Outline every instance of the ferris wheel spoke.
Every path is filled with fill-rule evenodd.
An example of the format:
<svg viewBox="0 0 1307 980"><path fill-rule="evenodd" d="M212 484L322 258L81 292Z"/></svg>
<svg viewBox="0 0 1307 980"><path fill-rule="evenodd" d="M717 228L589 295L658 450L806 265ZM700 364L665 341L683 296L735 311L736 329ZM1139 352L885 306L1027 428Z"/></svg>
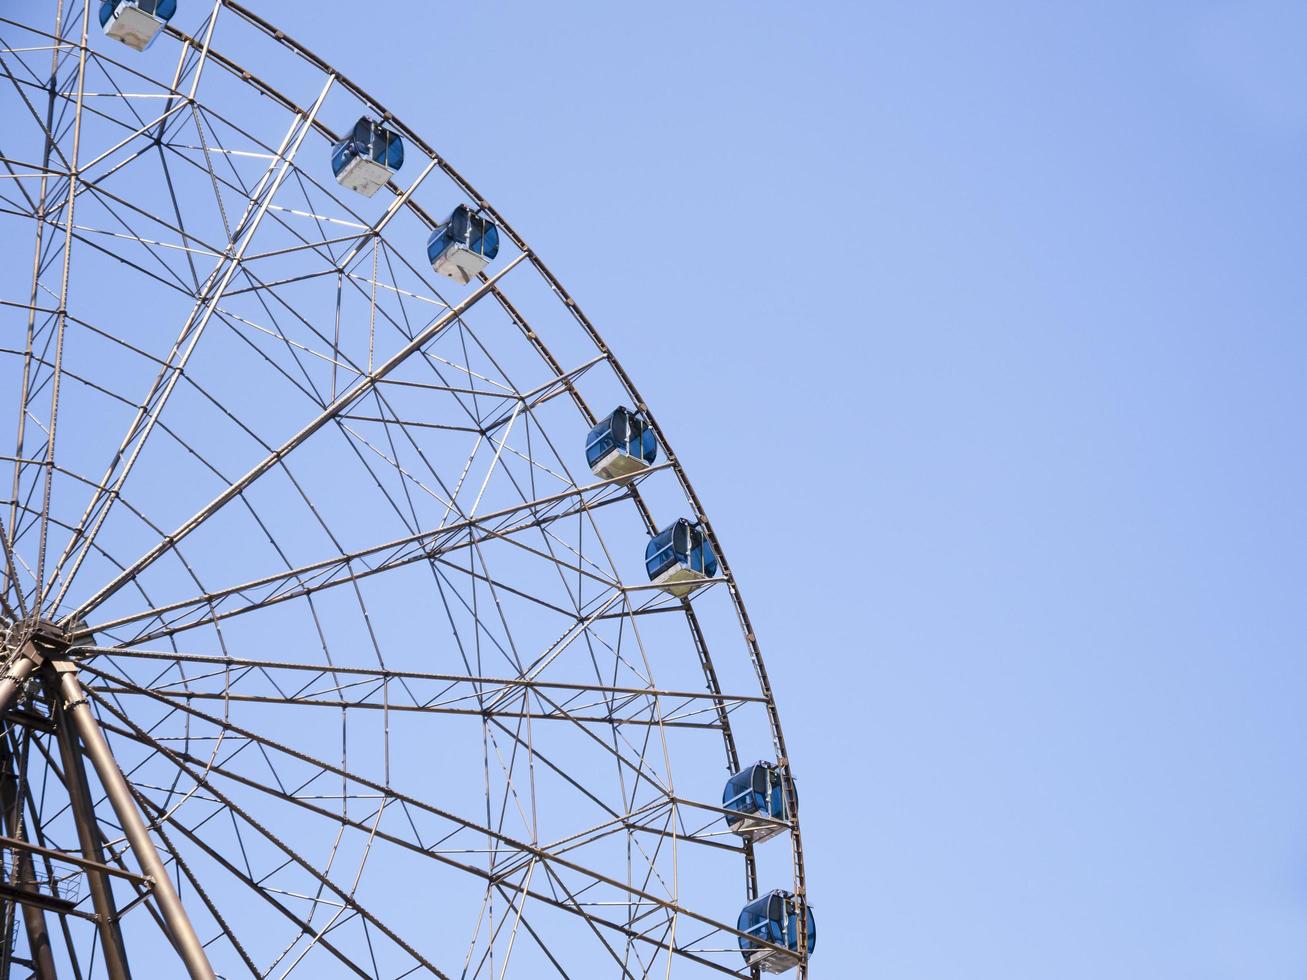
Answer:
<svg viewBox="0 0 1307 980"><path fill-rule="evenodd" d="M631 893L640 904L661 907L666 911L675 912L668 902L620 883L609 881L568 861L555 861L541 853L520 853L522 861L511 868L494 873L464 862L441 850L375 827L362 820L345 816L299 796L287 796L265 782L227 769L221 764L211 764L182 752L161 747L161 752L190 767L196 778L212 782L211 777L220 777L247 789L274 796L326 820L340 823L358 832L372 834L379 840L477 877L483 878L493 885L522 872L523 867L538 862L566 897L561 899L539 891L523 889L526 897L572 913L584 919L603 944L608 945L598 927L616 931L630 939L662 949L665 945L649 935L595 913L582 898L583 893L568 886L550 864L557 863L569 870L581 870L582 876L591 878L588 888L605 883ZM729 975L738 975L736 972L688 951L677 949L675 953ZM703 917L703 922L712 926L714 932L731 928ZM477 833L500 837L498 831L472 826ZM421 809L431 809L411 799L408 804ZM615 960L622 962L616 951L612 950ZM227 797L215 790L215 795L222 799Z"/></svg>
<svg viewBox="0 0 1307 980"><path fill-rule="evenodd" d="M495 945L500 933L512 917L513 923L507 939L507 947L501 961L500 976L506 975L519 927L523 918L523 909L519 902L524 899L528 891L537 863L534 859L527 864L521 883L514 891L506 891L504 882L497 882L494 887L506 900L506 907L498 923L488 934L486 948L472 976L480 976L482 967L491 962L493 973L493 956Z"/></svg>
<svg viewBox="0 0 1307 980"><path fill-rule="evenodd" d="M347 682L349 678L358 678L360 683L376 686L386 685L399 686L415 700L414 684L429 684L434 690L433 697L465 699L479 694L482 698L513 690L539 690L559 692L559 696L585 695L605 698L607 703L643 698L689 703L763 704L763 696L744 694L716 694L708 692L558 681L525 677L502 677L416 671L335 663L315 664L241 657L208 655L179 651L156 651L100 646L85 646L78 649L92 670L95 658L146 662L160 665L164 670L185 664L207 669L201 674L188 676L177 682L191 684L221 675L257 672L281 689L305 689L320 681ZM150 686L158 693L185 696L184 691L170 692L159 676ZM470 692L458 693L464 686L472 688ZM372 698L387 697L373 692Z"/></svg>
<svg viewBox="0 0 1307 980"><path fill-rule="evenodd" d="M2 515L0 515L0 548L3 552L4 562L4 587L0 589L0 601L7 616L14 621L27 618L27 607L19 576L17 564L12 544ZM9 598L11 592L18 604L18 612L11 604Z"/></svg>
<svg viewBox="0 0 1307 980"><path fill-rule="evenodd" d="M452 551L467 549L477 542L493 539L514 542L514 534L551 521L562 520L586 509L624 498L615 496L597 504L588 502L610 488L614 481L602 481L452 523L442 528L409 535L380 544L334 556L174 602L96 623L77 634L108 633L134 623L149 622L174 614L203 609L203 616L176 626L166 626L134 638L133 643L141 644L226 618L263 609L269 605L309 596L330 588L416 562L435 559ZM224 601L243 596L246 605L226 610L220 609ZM494 522L504 522L525 512L534 514L530 519L493 526ZM573 504L562 511L549 512L549 508L566 503ZM594 577L611 589L616 584ZM517 543L538 556L547 556Z"/></svg>
<svg viewBox="0 0 1307 980"><path fill-rule="evenodd" d="M156 381L154 386L147 397L140 406L136 406L138 409L138 415L145 413L150 404L151 399L161 390L161 386L165 380L170 378L170 370L174 366L172 362L173 358L178 356L178 348L181 343L187 336L187 327L184 327L181 336L179 337L178 344L174 346L173 352L169 356L168 360L159 362L162 369ZM115 499L108 484L108 479L112 474L112 470L106 477L101 489L88 507L87 513L90 514L97 505L103 503L107 507ZM223 259L221 252L214 247L205 245L204 254L219 260L219 265L210 276L210 282L221 267ZM187 241L190 237L185 231L178 213L178 225L174 227L167 226L165 222L165 227L170 227L170 230L180 235L183 241ZM122 459L122 451L135 433L140 430L135 427L140 423L139 417L130 430L116 458ZM121 199L107 192L101 192L98 188L96 193L129 207L131 206ZM286 145L284 142L280 151L274 158L269 170L269 175L272 169L281 158L281 153L286 152ZM150 243L138 234L133 233L130 237L140 242L148 248ZM190 293L182 280L178 277L177 282L177 288L184 293ZM296 132L294 124L286 137L287 141L291 141ZM94 539L94 532L85 538L83 552L83 556L85 553L85 545ZM155 405L156 410L153 417L157 419L158 414L162 409L162 402ZM193 250L184 245L181 248L189 255ZM124 226L129 228L124 219L119 216L118 219ZM166 269L171 270L167 263L157 256L160 260ZM159 223L157 215L153 214L149 215L149 217ZM116 213L112 205L107 208L112 213ZM138 450L143 444L144 435L138 446ZM153 277L153 274L144 269L139 270L145 272ZM127 470L129 470L132 462L129 458ZM66 560L68 556L67 551L62 560ZM194 319L194 312L188 323L190 326L190 321ZM294 149L289 153L293 159ZM120 483L125 481L125 472ZM73 544L76 541L78 536L74 536ZM202 305L197 305L197 310L202 308ZM297 148L297 142L292 145ZM175 372L171 377L175 379ZM275 193L275 191L270 191L269 194ZM163 400L167 397L165 392ZM67 581L71 581L70 575ZM292 161L286 160L287 164ZM301 138L304 133L300 133ZM252 235L253 229L250 230ZM99 523L96 524L98 529ZM148 431L144 434L148 435ZM198 337L193 338L198 340ZM83 523L85 523L85 517Z"/></svg>
<svg viewBox="0 0 1307 980"><path fill-rule="evenodd" d="M147 135L151 129L162 127L184 108L184 103L175 103L147 122L137 116L135 121L140 125L115 143L81 166L83 173L89 171L127 147L130 143ZM102 180L131 162L150 149L152 145L148 144L139 149L136 153L119 162L104 174L95 179ZM130 101L125 98L126 94L120 91L118 95L123 98L125 104L130 105Z"/></svg>
<svg viewBox="0 0 1307 980"><path fill-rule="evenodd" d="M89 9L84 7L77 60L77 76L73 118L70 124L72 145L69 157L64 158L69 167L67 202L59 204L64 215L62 261L59 279L57 311L54 326L55 344L46 432L44 487L42 492L41 519L37 547L36 571L37 591L34 602L39 612L44 602L44 586L56 452L65 337L74 235L76 192L81 155L82 112L85 92L87 61L87 36L89 28ZM40 276L39 267L34 274L34 280ZM35 280L32 293L34 299L36 292Z"/></svg>
<svg viewBox="0 0 1307 980"><path fill-rule="evenodd" d="M204 34L203 40L197 45L194 38L182 35L183 49L179 56L179 62L176 76L179 83L189 75L191 82L188 98L195 101L204 68L210 56L212 38L219 14L224 5L224 0L214 0L212 10L202 26ZM196 53L191 66L183 71L183 64L191 53Z"/></svg>
<svg viewBox="0 0 1307 980"><path fill-rule="evenodd" d="M384 805L400 803L473 833L494 839L499 846L515 851L525 859L533 855L546 863L577 874L594 882L629 893L635 897L658 904L670 912L675 911L708 924L720 925L710 918L681 908L673 902L637 889L578 863L557 857L540 848L435 806L364 776L310 755L186 703L186 699L172 699L88 664L86 669L106 680L127 687L135 687L137 693L162 703L197 720L219 728L271 750L289 759L297 760L323 773L347 780L377 795ZM139 735L166 757L179 758L178 753L155 739ZM125 715L96 694L95 700L130 727L136 728ZM221 771L232 778L247 779L221 769L219 764L203 763L213 772ZM302 806L313 806L303 799L284 797L287 801ZM325 811L334 820L346 819L341 814ZM267 792L280 795L276 789L267 788ZM355 829L372 830L366 824Z"/></svg>
<svg viewBox="0 0 1307 980"><path fill-rule="evenodd" d="M230 944L253 977L260 979L263 975L244 946L210 896L197 875L182 857L179 850L173 843L163 825L164 821L157 819L153 822L153 829L163 843L175 866L186 879L220 930L218 935ZM143 811L148 813L152 811L159 815L166 813L141 793L134 790L134 798ZM217 936L204 945L209 946L218 940Z"/></svg>
<svg viewBox="0 0 1307 980"><path fill-rule="evenodd" d="M310 372L306 370L300 356L302 352L330 362L330 357L289 339L280 329L262 327L240 316L219 311L218 320L228 327L233 335L274 372L302 394L315 406L322 407L326 402L314 388ZM303 377L296 377L266 352L247 334L247 329L281 341ZM259 441L265 450L273 448Z"/></svg>
<svg viewBox="0 0 1307 980"><path fill-rule="evenodd" d="M586 615L581 598L586 575L579 566L584 562L590 570L606 582L606 577L598 564L586 558L580 540L586 525L578 521L578 545L574 548L555 533L551 527L542 523L538 525L541 540L549 559L555 564L560 580L574 605L574 612L578 619ZM527 459L530 465L528 486L524 486L510 468L504 468L515 490L523 501L539 495L536 486L536 463L534 457ZM560 561L556 547L560 547L573 557L574 561ZM574 592L566 574L570 570L578 573ZM590 507L584 515L593 529L595 507ZM528 447L530 441L532 416L529 411L526 416ZM545 554L533 549L532 553L543 558ZM521 542L512 539L511 543L521 546ZM590 614L592 622L598 614ZM571 482L570 474L563 479Z"/></svg>
<svg viewBox="0 0 1307 980"><path fill-rule="evenodd" d="M110 462L100 483L106 484L113 478L113 489L106 495L95 495L87 506L73 540L61 558L55 574L70 557L75 540L82 537L93 540L113 506L115 497L131 474L152 431L193 354L229 283L238 270L268 208L293 166L295 157L334 83L334 76L330 76L307 116L296 116L288 129L276 159L268 168L252 195L231 239L240 241L228 260L223 260L210 276L205 289L183 326L166 360L168 366L157 376ZM62 587L54 599L54 606L58 606L85 559L87 549L84 544L78 551Z"/></svg>
<svg viewBox="0 0 1307 980"><path fill-rule="evenodd" d="M176 230L184 244L192 240L187 228L177 193L177 184L170 166L168 153L164 148L162 131L157 136L156 148L159 162L167 188ZM184 253L187 263L193 295L199 295L201 288L200 272L195 260L194 249L186 248Z"/></svg>
<svg viewBox="0 0 1307 980"><path fill-rule="evenodd" d="M193 516L143 555L127 569L79 607L76 616L83 617L137 576L178 543L315 433L370 390L380 378L384 378L412 354L444 330L488 292L490 283L496 281L514 269L527 254L523 254L499 271L493 280L484 284L472 293L457 307L437 319L385 363L342 395L281 446L216 497Z"/></svg>
<svg viewBox="0 0 1307 980"><path fill-rule="evenodd" d="M208 674L185 676L172 683L164 680L166 669L144 686L133 684L89 662L85 669L105 679L96 689L107 695L141 695L167 703L209 700L285 707L290 705L341 709L356 708L396 713L443 714L482 717L587 796L592 795L539 749L504 724L501 719L569 722L636 777L636 789L643 779L663 798L671 795L643 760L648 749L628 745L629 755L598 737L592 729L613 730L622 727L712 729L713 723L662 718L652 707L663 692L634 689L597 689L585 684L480 678L328 667L306 668L299 673L311 672L313 680L330 681L329 687L278 682L276 674L287 666L248 661L233 679L228 660L195 657L190 660L216 668ZM600 693L601 698L592 704L610 708L602 714L586 715L571 702L582 694ZM439 680L440 690L430 698L420 698L413 688L417 681ZM188 658L152 653L149 660L180 662ZM624 706L615 710L605 697L618 690ZM526 706L527 693L541 704L536 710ZM131 652L106 651L107 655L131 658ZM677 700L689 700L702 695L677 693ZM544 692L556 692L568 696L561 699ZM220 690L205 690L206 681ZM361 678L351 684L350 676Z"/></svg>
<svg viewBox="0 0 1307 980"><path fill-rule="evenodd" d="M132 732L131 738L151 747L175 766L197 786L202 787L228 812L281 853L304 873L334 895L337 900L368 922L435 976L445 978L444 974L360 903L352 893L336 883L258 820L235 800L214 786L209 774L218 768L201 760L197 766L146 733L124 713L102 698L96 697L97 702ZM176 818L175 808L167 809L152 803L151 808L160 819L177 828L194 843L200 844L200 838L193 828L184 827ZM315 943L321 943L324 930L311 928L305 921L302 926ZM369 830L368 825L360 823L360 829ZM331 819L340 820L340 815L332 814Z"/></svg>
<svg viewBox="0 0 1307 980"><path fill-rule="evenodd" d="M9 184L19 192L26 203L26 208L21 202L15 201L7 195L0 195L6 203L11 214L19 217L36 218L38 207L37 200L28 192L27 183L34 179L42 181L59 172L39 164L13 159L0 144L0 161L8 175ZM29 172L20 174L19 168Z"/></svg>
<svg viewBox="0 0 1307 980"><path fill-rule="evenodd" d="M670 806L671 800L663 798L652 801L621 814L605 804L599 804L611 815L611 819L549 842L545 847L549 852L561 854L587 846L607 837L627 833L629 829L640 826L638 820L649 819L655 816L661 810Z"/></svg>
<svg viewBox="0 0 1307 980"><path fill-rule="evenodd" d="M493 588L503 593L517 597L562 616L571 618L577 616L574 612L484 573L457 564L444 557L442 552L442 556L430 555L431 560L442 568L452 571ZM499 535L486 534L475 542L469 542L469 546L480 543L499 539ZM445 576L447 581L456 576Z"/></svg>
<svg viewBox="0 0 1307 980"><path fill-rule="evenodd" d="M525 860L537 858L568 897L565 901L533 890L528 896L581 916L595 929L596 924L620 932L629 939L659 947L663 945L654 937L594 913L562 879L552 864L589 880L586 890L601 884L616 888L642 904L662 907L669 914L685 914L712 927L714 932L724 931L739 935L730 927L694 913L683 913L671 902L589 870L583 866L515 842L496 831L454 818L464 827L496 839L501 844L509 841ZM270 794L327 819L347 825L352 828L479 877L496 880L496 876L480 868L358 820L327 809L307 799L287 795L263 781L228 770L222 765L171 749L151 738L142 736L137 728L136 738L153 747L161 754L186 767L188 774L198 782L203 782L220 799L230 799L212 788L210 776L221 776L247 788ZM401 800L408 806L434 813L441 812L412 798L407 798L318 760L309 760L316 768L336 773L357 782L386 797ZM230 725L223 725L252 741L304 760L310 758ZM674 953L728 974L738 975L733 971L688 950L674 949ZM201 712L191 711L193 715L217 724L225 724ZM125 724L131 725L125 714L109 709Z"/></svg>
<svg viewBox="0 0 1307 980"><path fill-rule="evenodd" d="M242 870L224 855L185 825L175 816L147 803L156 820L167 823L207 857L284 917L297 928L302 936L312 936L316 931L284 903L277 899L269 889ZM354 961L352 957L324 938L319 937L318 944L330 953L341 965L352 973L367 980L372 980ZM261 977L267 974L256 968L255 975Z"/></svg>
<svg viewBox="0 0 1307 980"><path fill-rule="evenodd" d="M118 847L110 843L109 832L119 836L122 831L115 818L98 812L104 802L103 798L98 801L87 800L92 817L85 831L86 838L82 843L83 852L113 871L106 872L126 882L133 892L131 902L117 908L111 898L97 897L97 913L117 922L139 904L144 907L162 934L167 935L169 930L146 879L130 870L124 858L127 848L120 836ZM38 841L47 846L51 843L40 830L42 820L54 824L72 807L71 800L52 814L41 812L45 797L44 787L39 803L28 784L24 788ZM48 773L61 783L68 785L68 777L49 749L41 740L34 739L30 742L37 747ZM165 864L170 861L183 870L184 866L168 844ZM121 945L121 935L110 941ZM71 938L65 930L71 951ZM53 870L47 872L53 881ZM102 935L99 940L103 947Z"/></svg>
<svg viewBox="0 0 1307 980"><path fill-rule="evenodd" d="M339 710L373 710L403 714L449 715L500 719L567 722L579 726L608 726L659 727L701 730L720 730L716 723L654 717L617 717L610 714L588 714L561 707L546 711L507 708L483 709L472 705L462 707L444 704L414 705L341 698L299 696L285 697L235 693L228 691L198 691L188 687L185 691L162 689L160 695L198 701L220 701L231 704L243 703L285 707L318 707ZM95 685L94 690L105 695L130 695L143 693L135 688ZM480 696L473 692L463 696L462 700L472 700ZM585 707L601 707L603 701Z"/></svg>
<svg viewBox="0 0 1307 980"><path fill-rule="evenodd" d="M119 497L123 506L132 516L153 533L162 534L162 529L152 523L147 516L126 497ZM90 544L92 551L110 567L121 570L125 567L123 562L92 540ZM57 465L52 468L55 474L68 481L94 488L98 486L89 479L72 472L61 466ZM10 551L33 582L33 594L36 580L35 573L16 551ZM51 526L71 535L74 529L73 525L51 516ZM134 587L143 602L150 606L154 604L140 582L135 582ZM179 552L180 562L198 588L199 583L184 556ZM29 507L21 507L23 511L31 515L33 525L39 517L39 512ZM72 376L89 386L107 394L111 394L88 381ZM50 614L57 614L57 606L49 609ZM21 600L22 594L20 589L19 594Z"/></svg>
<svg viewBox="0 0 1307 980"><path fill-rule="evenodd" d="M541 935L533 928L529 919L525 914L525 899L531 897L527 894L518 897L515 903L512 897L513 893L506 890L503 885L497 884L493 887L505 901L517 908L519 903L518 921L533 941L534 947L541 952L560 976L567 980L568 976L562 965L550 950ZM506 973L506 968L501 974L501 979Z"/></svg>
<svg viewBox="0 0 1307 980"><path fill-rule="evenodd" d="M11 67L11 60L0 54L0 73L9 80L12 86L46 141L52 155L58 157L62 167L59 172L60 176L66 176L73 168L71 162L60 147L56 132L32 103L26 90L29 85L34 91L49 95L48 82L41 82L33 73L31 81L21 81ZM27 67L22 58L16 60Z"/></svg>
<svg viewBox="0 0 1307 980"><path fill-rule="evenodd" d="M567 900L533 894L533 898L541 899L560 908L575 912L583 917L587 924L608 950L623 971L623 975L633 977L623 959L598 931L599 926L622 934L629 941L664 950L717 972L736 977L743 976L740 972L690 950L680 947L672 947L643 931L639 931L629 925L586 911L587 905L580 892L573 892L547 862L543 865L549 873L553 884L562 890ZM724 930L735 933L729 926L715 924L714 932Z"/></svg>
<svg viewBox="0 0 1307 980"><path fill-rule="evenodd" d="M224 255L209 243L193 240L178 228L174 228L150 215L144 215L104 187L89 187L90 197L82 200L94 200L119 227L118 232L83 226L77 227L79 241L104 253L121 259L135 269L148 275L154 280L189 298L196 298L197 293L169 260L179 252L189 257L199 256L220 263ZM131 222L145 218L162 230L154 234L167 232L178 236L179 242L164 242L141 231ZM118 251L126 241L139 245L153 263L149 269L140 264L135 254L130 258ZM108 245L101 239L112 239Z"/></svg>

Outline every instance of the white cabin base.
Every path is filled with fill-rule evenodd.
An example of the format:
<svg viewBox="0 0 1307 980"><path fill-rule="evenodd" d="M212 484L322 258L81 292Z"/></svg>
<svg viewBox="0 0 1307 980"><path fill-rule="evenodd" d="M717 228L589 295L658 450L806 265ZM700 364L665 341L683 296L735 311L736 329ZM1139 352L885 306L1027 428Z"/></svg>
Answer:
<svg viewBox="0 0 1307 980"><path fill-rule="evenodd" d="M121 5L104 27L104 31L107 36L125 44L138 52L143 51L150 45L164 27L163 22L154 16L130 5Z"/></svg>
<svg viewBox="0 0 1307 980"><path fill-rule="evenodd" d="M601 479L616 479L623 484L629 483L639 475L647 471L650 467L643 459L632 456L618 449L615 449L608 454L601 458L592 468L594 475Z"/></svg>
<svg viewBox="0 0 1307 980"><path fill-rule="evenodd" d="M796 955L788 952L768 949L757 950L749 959L748 963L751 968L760 968L762 972L776 974L787 972L798 965L799 959Z"/></svg>
<svg viewBox="0 0 1307 980"><path fill-rule="evenodd" d="M653 580L653 584L670 594L679 597L686 597L709 581L705 576L684 565L678 565L670 568L660 574Z"/></svg>
<svg viewBox="0 0 1307 980"><path fill-rule="evenodd" d="M452 243L432 262L433 268L436 272L466 285L487 266L489 261L486 257L469 249L464 244Z"/></svg>
<svg viewBox="0 0 1307 980"><path fill-rule="evenodd" d="M390 181L391 171L383 165L365 157L359 156L352 159L341 171L337 178L338 182L347 188L370 198Z"/></svg>
<svg viewBox="0 0 1307 980"><path fill-rule="evenodd" d="M745 816L730 827L731 832L756 844L769 840L785 832L785 827L750 816Z"/></svg>

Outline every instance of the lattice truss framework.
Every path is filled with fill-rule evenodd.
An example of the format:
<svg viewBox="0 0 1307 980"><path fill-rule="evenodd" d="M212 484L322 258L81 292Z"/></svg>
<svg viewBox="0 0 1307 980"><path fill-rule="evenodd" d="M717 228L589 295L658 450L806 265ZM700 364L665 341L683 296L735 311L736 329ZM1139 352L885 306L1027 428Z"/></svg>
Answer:
<svg viewBox="0 0 1307 980"><path fill-rule="evenodd" d="M730 572L685 602L649 587L640 562L652 528L701 509L673 454L631 486L592 478L578 449L590 424L618 403L646 407L580 308L503 219L431 148L341 74L235 3L196 4L143 56L105 39L83 2L20 0L0 16L0 384L6 433L0 447L1 635L10 670L40 622L58 623L87 700L209 959L220 976L482 977L747 975L736 947L735 911L763 885L804 889L798 829L758 851L725 832L718 803L723 777L754 757L786 755L765 671ZM0 745L6 888L44 894L41 915L59 976L111 976L115 942L138 964L175 962L156 898L95 767L76 789L81 752L64 744L68 712L48 662L17 689ZM385 119L405 136L409 159L391 187L371 201L339 189L325 161L338 132L364 113ZM428 231L459 200L486 208L504 230L504 251L479 281L457 288L431 273L422 248ZM0 977L23 976L35 958L28 905L5 901Z"/></svg>

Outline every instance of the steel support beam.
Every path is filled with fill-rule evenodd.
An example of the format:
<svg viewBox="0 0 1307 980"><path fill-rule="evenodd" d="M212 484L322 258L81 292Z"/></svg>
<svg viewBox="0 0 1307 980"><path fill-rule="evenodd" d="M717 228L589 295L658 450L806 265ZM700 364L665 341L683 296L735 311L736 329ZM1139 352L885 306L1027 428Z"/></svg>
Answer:
<svg viewBox="0 0 1307 980"><path fill-rule="evenodd" d="M14 653L5 666L4 672L0 677L0 715L7 711L14 701L28 678L43 659L30 640L19 650Z"/></svg>
<svg viewBox="0 0 1307 980"><path fill-rule="evenodd" d="M57 679L46 675L47 689L55 706L54 712L56 736L64 770L64 782L77 831L81 852L86 861L103 867L105 861L83 758L75 735L68 725L67 711L59 704L60 692ZM98 871L85 869L95 911L106 971L111 980L132 980L119 923L118 911L108 876Z"/></svg>
<svg viewBox="0 0 1307 980"><path fill-rule="evenodd" d="M21 905L28 942L30 959L36 980L58 980L43 909L18 898L16 903ZM0 806L3 810L3 822L8 836L22 839L22 797L18 790L18 776L6 738L0 741ZM24 851L13 851L15 881L11 885L19 894L37 889L34 864L31 853Z"/></svg>
<svg viewBox="0 0 1307 980"><path fill-rule="evenodd" d="M152 884L154 898L171 934L170 938L192 980L217 980L199 938L150 836L127 783L113 756L112 751L87 701L78 678L76 665L67 661L54 661L51 665L58 676L59 689L63 700L63 717L71 721L97 774L139 865Z"/></svg>

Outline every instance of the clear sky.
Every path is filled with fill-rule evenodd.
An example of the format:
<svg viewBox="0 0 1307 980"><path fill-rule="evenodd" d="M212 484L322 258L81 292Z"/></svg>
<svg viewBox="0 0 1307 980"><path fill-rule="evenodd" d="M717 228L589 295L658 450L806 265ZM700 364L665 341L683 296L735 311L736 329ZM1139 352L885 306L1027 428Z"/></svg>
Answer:
<svg viewBox="0 0 1307 980"><path fill-rule="evenodd" d="M1046 3L394 3L348 20L309 0L280 0L268 13L422 129L523 232L580 299L657 410L720 532L763 640L803 788L812 895L823 926L815 977L914 980L1125 980L1290 980L1307 974L1307 781L1303 777L1304 621L1307 181L1307 6L1289 2Z"/></svg>
<svg viewBox="0 0 1307 980"><path fill-rule="evenodd" d="M802 793L811 897L822 925L817 980L1300 980L1307 975L1307 794L1304 765L1307 347L1307 58L1307 4L1286 2L817 2L402 2L362 4L244 0L374 93L439 148L519 229L578 298L646 396L705 502L739 579L775 684Z"/></svg>

